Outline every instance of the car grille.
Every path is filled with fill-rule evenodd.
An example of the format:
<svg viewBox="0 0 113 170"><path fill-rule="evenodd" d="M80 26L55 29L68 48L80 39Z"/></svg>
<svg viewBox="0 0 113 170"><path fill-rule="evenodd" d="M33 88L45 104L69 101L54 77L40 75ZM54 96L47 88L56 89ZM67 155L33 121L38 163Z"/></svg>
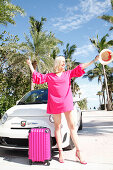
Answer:
<svg viewBox="0 0 113 170"><path fill-rule="evenodd" d="M10 138L2 137L0 141L1 141L1 144L5 145L16 146L20 146L18 147L25 146L23 147L28 146L28 139L20 139L16 138L18 139Z"/></svg>
<svg viewBox="0 0 113 170"><path fill-rule="evenodd" d="M0 143L5 146L19 147L24 147L28 148L28 139L13 138L12 138L2 137L0 139ZM57 145L56 144L56 140L55 137L52 137L51 144L53 146Z"/></svg>

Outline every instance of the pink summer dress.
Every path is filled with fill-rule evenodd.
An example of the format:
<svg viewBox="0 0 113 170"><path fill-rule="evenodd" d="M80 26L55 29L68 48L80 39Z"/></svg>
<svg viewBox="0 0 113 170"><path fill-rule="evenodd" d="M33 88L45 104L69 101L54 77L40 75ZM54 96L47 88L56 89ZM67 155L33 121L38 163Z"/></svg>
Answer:
<svg viewBox="0 0 113 170"><path fill-rule="evenodd" d="M33 73L33 83L38 84L42 84L46 82L48 83L48 95L47 112L49 114L58 114L69 111L73 110L73 99L71 89L71 78L76 77L80 77L86 72L81 68L81 64L77 66L77 67L72 70L67 70L69 71L62 72L61 76L59 77L54 73L52 73L42 74L35 71Z"/></svg>

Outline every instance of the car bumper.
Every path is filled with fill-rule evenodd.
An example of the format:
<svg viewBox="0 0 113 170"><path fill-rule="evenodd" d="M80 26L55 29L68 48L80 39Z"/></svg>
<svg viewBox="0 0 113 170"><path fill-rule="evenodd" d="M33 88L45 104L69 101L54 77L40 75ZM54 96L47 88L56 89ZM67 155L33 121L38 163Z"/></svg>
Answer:
<svg viewBox="0 0 113 170"><path fill-rule="evenodd" d="M0 148L7 149L13 149L24 150L28 150L28 139L13 138L4 137L0 137ZM51 143L52 147L55 147L56 145L56 141L55 137L52 137L51 139Z"/></svg>
<svg viewBox="0 0 113 170"><path fill-rule="evenodd" d="M0 148L7 149L13 149L24 150L28 150L28 137L26 138L14 138L4 137L0 137ZM65 148L69 145L70 137L71 136L67 133L66 133L61 137L63 137L62 140L62 147ZM58 148L57 145L55 137L51 137L51 145L52 149L54 149Z"/></svg>
<svg viewBox="0 0 113 170"><path fill-rule="evenodd" d="M18 146L19 147L15 146L6 145L8 146L0 144L0 148L2 149L11 150L28 150L28 147L20 147Z"/></svg>

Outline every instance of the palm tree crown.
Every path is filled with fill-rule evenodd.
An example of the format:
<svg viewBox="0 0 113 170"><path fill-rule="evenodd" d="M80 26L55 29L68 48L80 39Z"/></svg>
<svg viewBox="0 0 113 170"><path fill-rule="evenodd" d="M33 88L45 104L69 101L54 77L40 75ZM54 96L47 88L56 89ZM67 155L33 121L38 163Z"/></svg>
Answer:
<svg viewBox="0 0 113 170"><path fill-rule="evenodd" d="M113 16L108 15L105 15L97 17L101 19L102 19L112 24L113 24ZM111 5L113 11L113 0L111 0ZM112 27L111 25L110 30L113 30L113 26Z"/></svg>

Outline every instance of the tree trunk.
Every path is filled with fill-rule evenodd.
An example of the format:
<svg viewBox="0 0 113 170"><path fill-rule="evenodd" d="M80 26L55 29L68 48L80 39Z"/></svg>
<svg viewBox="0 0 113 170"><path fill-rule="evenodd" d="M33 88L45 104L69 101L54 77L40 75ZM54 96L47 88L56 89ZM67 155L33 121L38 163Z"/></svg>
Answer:
<svg viewBox="0 0 113 170"><path fill-rule="evenodd" d="M104 99L104 107L106 111L106 104L105 97L105 93L103 89L102 93L103 91L102 102L102 104Z"/></svg>
<svg viewBox="0 0 113 170"><path fill-rule="evenodd" d="M67 70L71 69L70 68L70 59L68 57L66 61L67 61Z"/></svg>
<svg viewBox="0 0 113 170"><path fill-rule="evenodd" d="M101 99L99 94L99 102L101 106Z"/></svg>
<svg viewBox="0 0 113 170"><path fill-rule="evenodd" d="M104 108L106 111L106 104L104 91L102 88L103 97L102 102L104 98ZM99 79L101 83L101 88L103 85L103 84L101 76L99 76Z"/></svg>
<svg viewBox="0 0 113 170"><path fill-rule="evenodd" d="M108 86L106 74L104 64L103 66L104 76L106 89L107 101L107 110L110 111L112 110L112 107L109 95Z"/></svg>

